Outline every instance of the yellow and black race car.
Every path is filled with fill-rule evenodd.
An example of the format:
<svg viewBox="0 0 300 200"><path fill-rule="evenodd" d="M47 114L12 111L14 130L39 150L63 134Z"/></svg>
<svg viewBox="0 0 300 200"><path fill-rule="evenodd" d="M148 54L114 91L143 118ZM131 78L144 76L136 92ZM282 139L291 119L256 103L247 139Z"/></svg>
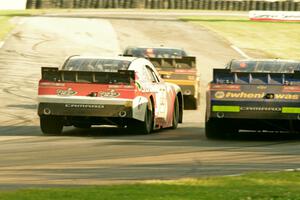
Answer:
<svg viewBox="0 0 300 200"><path fill-rule="evenodd" d="M246 60L233 60L227 65L226 69L214 69L213 74L213 79L209 85L209 90L207 91L206 124L205 130L207 138L221 138L229 134L230 135L237 132L242 129L247 130L288 131L299 131L300 109L300 61L284 60L260 60L248 59Z"/></svg>
<svg viewBox="0 0 300 200"><path fill-rule="evenodd" d="M162 47L149 48L147 47L127 47L124 52L124 56L144 57L150 60L156 68L160 74L163 79L167 82L174 83L180 86L183 93L184 99L184 105L185 109L197 109L198 103L200 98L199 85L199 77L197 72L196 63L196 58L194 57L187 56L187 53L183 49Z"/></svg>

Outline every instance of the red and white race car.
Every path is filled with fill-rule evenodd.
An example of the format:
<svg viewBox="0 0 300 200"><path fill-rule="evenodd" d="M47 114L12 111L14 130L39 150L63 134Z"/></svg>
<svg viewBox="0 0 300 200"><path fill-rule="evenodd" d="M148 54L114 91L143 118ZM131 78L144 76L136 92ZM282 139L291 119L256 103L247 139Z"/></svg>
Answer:
<svg viewBox="0 0 300 200"><path fill-rule="evenodd" d="M48 134L60 134L64 126L74 126L80 128L88 128L92 125L114 125L125 128L126 127L144 134L150 133L152 130L169 127L177 128L178 123L182 123L183 113L183 99L181 90L177 85L170 83L166 83L161 78L152 63L146 59L142 58L128 57L116 57L112 58L100 57L90 57L72 56L66 60L61 69L57 68L42 67L42 77L39 82L38 97L38 114L40 117L40 126L43 133Z"/></svg>

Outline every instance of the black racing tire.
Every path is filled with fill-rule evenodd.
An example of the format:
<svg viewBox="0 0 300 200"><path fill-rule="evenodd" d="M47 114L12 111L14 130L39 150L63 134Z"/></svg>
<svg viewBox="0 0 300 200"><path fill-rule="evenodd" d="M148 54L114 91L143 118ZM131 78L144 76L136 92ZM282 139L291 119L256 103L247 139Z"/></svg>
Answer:
<svg viewBox="0 0 300 200"><path fill-rule="evenodd" d="M184 108L187 110L197 110L198 104L198 99L192 96L185 96L184 99Z"/></svg>
<svg viewBox="0 0 300 200"><path fill-rule="evenodd" d="M215 120L211 119L209 119L209 120L205 122L205 134L208 139L220 139L221 129L218 125Z"/></svg>
<svg viewBox="0 0 300 200"><path fill-rule="evenodd" d="M127 127L130 132L137 134L144 134L142 135L150 134L153 130L154 116L154 112L153 106L151 101L149 99L149 103L146 109L145 114L145 120L143 121L144 122L135 120L130 122Z"/></svg>
<svg viewBox="0 0 300 200"><path fill-rule="evenodd" d="M198 104L198 99L197 99L194 97L192 97L191 100L191 109L193 110L197 110Z"/></svg>
<svg viewBox="0 0 300 200"><path fill-rule="evenodd" d="M57 135L61 134L63 127L63 122L61 118L60 117L50 116L41 116L40 119L40 127L42 131L44 134Z"/></svg>
<svg viewBox="0 0 300 200"><path fill-rule="evenodd" d="M146 109L145 114L145 120L142 122L138 121L138 124L137 122L136 127L131 127L137 130L135 131L138 131L138 133L145 134L150 134L153 130L154 116L154 112L153 106L151 100L149 100L149 103Z"/></svg>
<svg viewBox="0 0 300 200"><path fill-rule="evenodd" d="M174 101L174 109L173 113L172 126L172 127L170 128L175 129L178 127L179 119L179 103L177 95Z"/></svg>
<svg viewBox="0 0 300 200"><path fill-rule="evenodd" d="M238 133L238 129L231 125L230 121L226 121L219 119L209 119L205 124L205 134L208 139L231 139L234 135Z"/></svg>

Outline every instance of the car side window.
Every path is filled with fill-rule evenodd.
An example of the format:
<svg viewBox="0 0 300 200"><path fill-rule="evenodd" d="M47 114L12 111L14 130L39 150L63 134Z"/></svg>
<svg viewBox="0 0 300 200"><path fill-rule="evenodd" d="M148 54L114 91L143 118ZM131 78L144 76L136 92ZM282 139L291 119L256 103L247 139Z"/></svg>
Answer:
<svg viewBox="0 0 300 200"><path fill-rule="evenodd" d="M148 66L146 66L147 72L149 79L152 83L156 83L159 82L158 78L156 76L154 71Z"/></svg>
<svg viewBox="0 0 300 200"><path fill-rule="evenodd" d="M151 69L152 73L156 80L156 82L160 82L160 80L155 72Z"/></svg>

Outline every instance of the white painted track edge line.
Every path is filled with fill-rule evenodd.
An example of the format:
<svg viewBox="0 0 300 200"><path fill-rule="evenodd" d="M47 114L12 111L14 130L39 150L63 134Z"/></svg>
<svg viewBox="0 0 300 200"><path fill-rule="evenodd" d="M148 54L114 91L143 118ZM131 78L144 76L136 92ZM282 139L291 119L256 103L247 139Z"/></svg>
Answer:
<svg viewBox="0 0 300 200"><path fill-rule="evenodd" d="M231 49L232 48L237 52L243 57L247 59L252 58L249 56L239 48L234 45L231 45Z"/></svg>

